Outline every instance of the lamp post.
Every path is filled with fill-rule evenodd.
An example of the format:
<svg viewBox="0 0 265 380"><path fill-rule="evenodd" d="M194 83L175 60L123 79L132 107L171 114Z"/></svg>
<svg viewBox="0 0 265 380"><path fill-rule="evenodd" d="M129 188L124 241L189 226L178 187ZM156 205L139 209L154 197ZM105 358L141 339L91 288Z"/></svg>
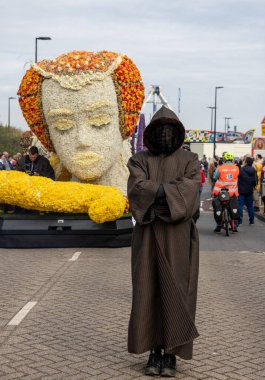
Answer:
<svg viewBox="0 0 265 380"><path fill-rule="evenodd" d="M38 40L51 40L51 38L49 37L38 37L36 38L35 39L35 63L37 63L37 44Z"/></svg>
<svg viewBox="0 0 265 380"><path fill-rule="evenodd" d="M214 110L215 108L214 117L214 142L213 153L213 157L215 157L216 147L216 123L217 107L217 90L220 89L225 88L221 86L216 86L215 89L215 105Z"/></svg>
<svg viewBox="0 0 265 380"><path fill-rule="evenodd" d="M213 106L208 106L207 108L211 109L211 131L212 133L213 125L213 110L216 108Z"/></svg>
<svg viewBox="0 0 265 380"><path fill-rule="evenodd" d="M8 100L8 128L10 128L10 100L15 99L17 98L13 97L9 97Z"/></svg>
<svg viewBox="0 0 265 380"><path fill-rule="evenodd" d="M233 118L229 117L226 117L224 118L225 120L225 133L229 131L230 127L229 124L229 120Z"/></svg>

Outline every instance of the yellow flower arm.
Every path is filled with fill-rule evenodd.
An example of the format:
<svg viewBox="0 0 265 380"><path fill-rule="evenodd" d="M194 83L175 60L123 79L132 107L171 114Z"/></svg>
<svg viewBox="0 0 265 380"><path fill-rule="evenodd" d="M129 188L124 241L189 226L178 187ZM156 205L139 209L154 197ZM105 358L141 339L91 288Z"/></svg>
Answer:
<svg viewBox="0 0 265 380"><path fill-rule="evenodd" d="M43 211L61 212L70 213L83 213L88 212L90 218L98 223L115 220L123 215L126 202L121 192L117 188L109 186L93 185L74 182L57 182L41 176L29 176L25 173L14 171L0 171L0 203L5 203L19 206L24 208Z"/></svg>

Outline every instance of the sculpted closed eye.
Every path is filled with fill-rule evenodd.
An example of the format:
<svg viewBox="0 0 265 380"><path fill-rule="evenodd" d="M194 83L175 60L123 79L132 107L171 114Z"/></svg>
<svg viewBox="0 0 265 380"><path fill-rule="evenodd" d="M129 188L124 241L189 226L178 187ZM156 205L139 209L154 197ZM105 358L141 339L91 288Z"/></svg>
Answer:
<svg viewBox="0 0 265 380"><path fill-rule="evenodd" d="M88 124L94 126L98 126L98 127L102 126L107 125L111 122L112 118L112 116L108 114L99 114L97 115L89 116L87 119Z"/></svg>
<svg viewBox="0 0 265 380"><path fill-rule="evenodd" d="M115 104L108 100L101 99L101 100L95 102L91 104L87 105L86 110L88 112L93 112L98 110L99 109L103 109L103 110L107 108L111 110L114 106L114 105Z"/></svg>
<svg viewBox="0 0 265 380"><path fill-rule="evenodd" d="M59 130L61 131L65 131L71 129L74 125L74 121L67 119L58 119L53 122L54 127Z"/></svg>
<svg viewBox="0 0 265 380"><path fill-rule="evenodd" d="M74 122L72 119L74 115L74 113L71 109L65 108L54 108L48 111L47 118L48 124L50 124L60 131L66 131L73 127L74 126Z"/></svg>

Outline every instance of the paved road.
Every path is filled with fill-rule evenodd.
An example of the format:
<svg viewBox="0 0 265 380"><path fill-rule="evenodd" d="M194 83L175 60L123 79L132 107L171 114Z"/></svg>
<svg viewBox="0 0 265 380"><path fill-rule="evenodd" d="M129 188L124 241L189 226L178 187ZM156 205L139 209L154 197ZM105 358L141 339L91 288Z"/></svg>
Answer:
<svg viewBox="0 0 265 380"><path fill-rule="evenodd" d="M246 220L238 229L238 233L233 233L226 237L225 235L225 231L221 231L221 233L214 233L213 231L216 225L211 211L206 213L202 212L198 225L200 236L200 248L202 252L207 251L225 251L229 252L232 251L244 253L251 252L261 253L265 251L265 223L256 218L255 225L249 225Z"/></svg>
<svg viewBox="0 0 265 380"><path fill-rule="evenodd" d="M255 225L249 225L248 216L246 209L243 213L243 223L239 228L239 233L231 234L227 239L225 236L225 232L223 231L219 234L214 234L213 231L216 225L213 215L212 203L209 186L206 185L201 198L201 210L203 210L198 224L200 232L201 242L201 246L200 244L201 251L214 251L219 249L223 251L254 252L261 252L265 251L265 239L264 235L265 229L265 218L260 212L259 219L255 216Z"/></svg>
<svg viewBox="0 0 265 380"><path fill-rule="evenodd" d="M147 355L129 355L126 351L126 338L131 296L130 271L130 250L126 249L58 249L22 250L0 249L0 379L48 380L57 379L66 380L93 379L97 380L110 379L148 379L142 374ZM254 227L243 225L239 233L228 237L212 234L213 220L211 213L203 212L198 224L201 240L201 253L197 325L201 335L195 342L194 360L187 362L178 359L178 373L176 378L188 380L195 379L224 380L228 379L249 380L265 379L265 283L264 278L265 270L264 223L257 221ZM13 317L29 302L37 302L18 326L8 325ZM77 251L81 253L75 261L69 261Z"/></svg>

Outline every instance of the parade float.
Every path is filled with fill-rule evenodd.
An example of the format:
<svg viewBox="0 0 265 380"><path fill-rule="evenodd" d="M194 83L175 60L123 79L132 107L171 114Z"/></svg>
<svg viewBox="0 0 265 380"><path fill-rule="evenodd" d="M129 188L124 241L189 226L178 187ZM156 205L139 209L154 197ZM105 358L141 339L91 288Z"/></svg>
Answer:
<svg viewBox="0 0 265 380"><path fill-rule="evenodd" d="M265 115L262 119L261 124L261 137L257 137L253 138L252 149L252 155L261 154L264 158L265 156Z"/></svg>
<svg viewBox="0 0 265 380"><path fill-rule="evenodd" d="M212 131L204 130L186 130L186 134L185 143L189 144L192 151L198 154L200 160L205 156L211 159L213 155L214 145L214 139L216 143L216 156L222 156L223 152L228 151L234 154L234 157L238 158L242 157L247 154L251 154L251 151L254 133L255 133L255 129L252 129L244 133L236 131L232 131L224 132L216 131L216 134Z"/></svg>
<svg viewBox="0 0 265 380"><path fill-rule="evenodd" d="M130 244L132 225L131 219L123 213L129 210L126 195L127 180L129 174L126 164L131 154L130 145L128 140L135 130L144 98L144 88L140 73L132 60L125 55L104 51L98 52L74 51L62 55L52 60L44 60L33 64L23 77L18 93L22 112L32 132L48 152L55 169L56 182L44 177L36 177L15 171L9 172L0 172L0 203L5 203L44 213L25 218L1 218L0 227L0 246L122 246Z"/></svg>

